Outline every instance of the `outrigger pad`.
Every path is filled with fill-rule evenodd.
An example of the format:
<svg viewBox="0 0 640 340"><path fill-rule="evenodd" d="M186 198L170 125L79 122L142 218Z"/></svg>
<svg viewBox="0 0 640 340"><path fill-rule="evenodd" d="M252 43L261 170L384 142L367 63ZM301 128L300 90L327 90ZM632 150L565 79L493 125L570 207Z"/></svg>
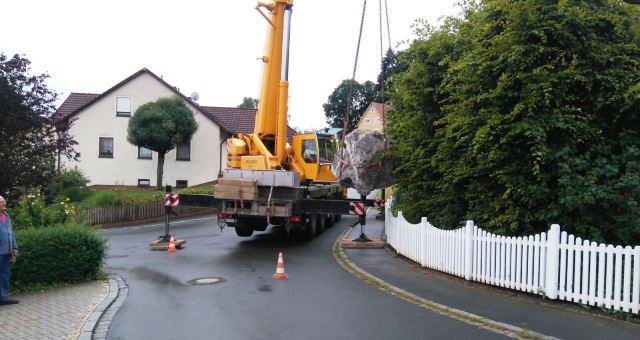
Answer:
<svg viewBox="0 0 640 340"><path fill-rule="evenodd" d="M336 155L333 165L333 173L343 186L356 189L358 193L365 196L375 189L385 188L391 186L395 181L393 174L394 165L392 160L388 159L382 160L383 155L390 145L383 134L379 131L374 130L370 131L356 129L345 136L345 145Z"/></svg>

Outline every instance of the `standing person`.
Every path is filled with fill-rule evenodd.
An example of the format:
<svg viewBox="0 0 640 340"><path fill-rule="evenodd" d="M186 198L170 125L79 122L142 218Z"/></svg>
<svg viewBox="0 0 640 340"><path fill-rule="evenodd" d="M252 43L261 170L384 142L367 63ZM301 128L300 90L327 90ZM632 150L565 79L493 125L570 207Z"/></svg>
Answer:
<svg viewBox="0 0 640 340"><path fill-rule="evenodd" d="M13 233L11 220L8 214L5 212L6 208L6 200L0 195L0 305L18 304L19 300L9 299L9 290L10 268L11 264L18 255L17 243Z"/></svg>

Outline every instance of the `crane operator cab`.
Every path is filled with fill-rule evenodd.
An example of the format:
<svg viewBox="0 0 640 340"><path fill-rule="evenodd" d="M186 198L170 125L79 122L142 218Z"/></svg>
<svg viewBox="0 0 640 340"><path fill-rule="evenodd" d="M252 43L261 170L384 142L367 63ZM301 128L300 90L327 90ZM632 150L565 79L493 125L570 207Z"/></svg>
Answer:
<svg viewBox="0 0 640 340"><path fill-rule="evenodd" d="M335 136L321 136L314 133L306 133L293 136L293 143L291 152L288 156L293 157L294 161L292 165L296 168L301 168L296 170L303 173L305 179L317 182L326 182L337 181L331 170L331 168L337 147Z"/></svg>

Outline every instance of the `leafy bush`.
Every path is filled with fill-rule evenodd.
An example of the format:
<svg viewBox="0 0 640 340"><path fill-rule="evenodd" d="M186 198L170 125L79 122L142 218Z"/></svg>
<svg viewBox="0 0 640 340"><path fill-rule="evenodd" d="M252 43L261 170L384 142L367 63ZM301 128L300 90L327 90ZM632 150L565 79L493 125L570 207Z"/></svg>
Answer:
<svg viewBox="0 0 640 340"><path fill-rule="evenodd" d="M31 286L46 285L57 283L72 283L85 281L97 278L100 271L103 259L107 248L105 238L99 234L98 230L84 225L72 224L74 225L57 225L45 228L35 228L16 230L16 238L19 246L20 254L12 270L12 285L21 289Z"/></svg>
<svg viewBox="0 0 640 340"><path fill-rule="evenodd" d="M70 199L64 199L49 205L45 205L44 198L37 191L31 193L22 197L19 201L18 206L8 212L12 217L14 228L21 229L36 227L37 228L57 224L63 224L72 221L75 214L75 207L70 204Z"/></svg>
<svg viewBox="0 0 640 340"><path fill-rule="evenodd" d="M96 192L91 192L87 195L86 199L81 202L81 206L92 207L103 207L113 205L113 201L116 194L112 191L94 191Z"/></svg>
<svg viewBox="0 0 640 340"><path fill-rule="evenodd" d="M79 202L82 198L82 193L80 188L78 187L68 187L63 190L62 197L69 198L71 202Z"/></svg>
<svg viewBox="0 0 640 340"><path fill-rule="evenodd" d="M84 189L89 181L83 172L76 167L72 169L63 171L55 176L47 187L50 197L57 197L62 196L70 198L71 201L78 202L81 198L80 191Z"/></svg>
<svg viewBox="0 0 640 340"><path fill-rule="evenodd" d="M213 194L213 185L208 185L207 186L191 187L182 189L174 190L179 193L192 194Z"/></svg>

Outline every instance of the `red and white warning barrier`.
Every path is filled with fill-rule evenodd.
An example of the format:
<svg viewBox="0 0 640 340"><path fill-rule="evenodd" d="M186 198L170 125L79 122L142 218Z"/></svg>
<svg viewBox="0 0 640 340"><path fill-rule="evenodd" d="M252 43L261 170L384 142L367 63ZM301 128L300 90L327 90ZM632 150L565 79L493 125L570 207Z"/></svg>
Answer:
<svg viewBox="0 0 640 340"><path fill-rule="evenodd" d="M350 202L350 215L364 215L366 214L366 210L365 203L363 202Z"/></svg>
<svg viewBox="0 0 640 340"><path fill-rule="evenodd" d="M179 204L179 195L177 194L166 194L165 197L165 206L171 206L169 207L178 206Z"/></svg>

